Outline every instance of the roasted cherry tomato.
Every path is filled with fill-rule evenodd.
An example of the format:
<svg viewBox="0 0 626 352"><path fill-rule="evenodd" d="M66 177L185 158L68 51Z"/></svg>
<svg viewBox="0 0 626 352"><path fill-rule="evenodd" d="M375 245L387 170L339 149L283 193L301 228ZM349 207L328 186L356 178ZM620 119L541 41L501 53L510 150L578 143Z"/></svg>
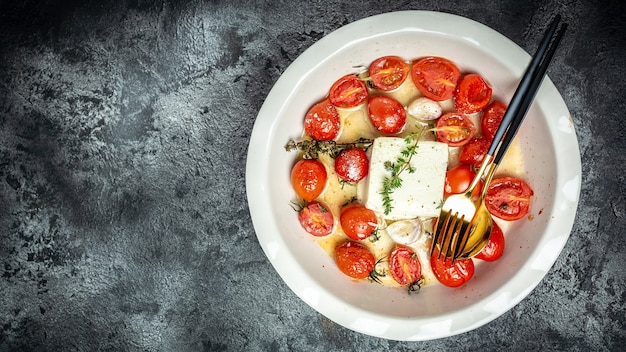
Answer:
<svg viewBox="0 0 626 352"><path fill-rule="evenodd" d="M343 150L335 159L335 171L342 180L349 182L357 182L363 179L367 175L369 168L369 160L364 150L357 148Z"/></svg>
<svg viewBox="0 0 626 352"><path fill-rule="evenodd" d="M340 223L345 234L350 238L354 240L363 240L371 236L376 231L378 222L376 214L371 210L361 205L350 205L343 209L340 216Z"/></svg>
<svg viewBox="0 0 626 352"><path fill-rule="evenodd" d="M507 107L504 103L498 100L495 100L485 108L481 121L481 127L483 136L489 140L493 139L497 130L499 127L506 111Z"/></svg>
<svg viewBox="0 0 626 352"><path fill-rule="evenodd" d="M350 108L355 107L365 102L368 97L368 92L365 83L355 75L351 74L342 77L333 84L330 90L329 95L330 102L335 106L341 108Z"/></svg>
<svg viewBox="0 0 626 352"><path fill-rule="evenodd" d="M413 82L419 91L426 97L436 101L441 101L449 99L453 96L456 86L460 76L460 72L457 66L449 60L439 57L425 57L414 63L411 72Z"/></svg>
<svg viewBox="0 0 626 352"><path fill-rule="evenodd" d="M334 224L334 217L331 211L318 202L311 202L302 208L299 213L299 219L300 223L305 230L312 235L320 237L328 235L333 232Z"/></svg>
<svg viewBox="0 0 626 352"><path fill-rule="evenodd" d="M475 73L471 73L463 76L458 83L454 94L456 110L466 114L472 114L480 111L488 105L492 96L492 89L483 78L483 77Z"/></svg>
<svg viewBox="0 0 626 352"><path fill-rule="evenodd" d="M291 177L292 185L297 195L307 202L311 201L318 197L324 190L327 180L327 174L325 166L320 161L309 159L304 159L297 162L292 169Z"/></svg>
<svg viewBox="0 0 626 352"><path fill-rule="evenodd" d="M389 257L389 268L391 275L395 281L401 285L411 284L417 282L421 279L422 272L421 265L417 254L413 250L406 246L401 245L397 245L392 251Z"/></svg>
<svg viewBox="0 0 626 352"><path fill-rule="evenodd" d="M475 137L470 140L466 145L464 145L459 155L459 161L465 164L470 165L476 168L480 167L489 148L491 141L483 137Z"/></svg>
<svg viewBox="0 0 626 352"><path fill-rule="evenodd" d="M457 147L465 145L476 133L476 128L471 120L466 116L462 114L453 112L445 114L438 119L436 125L436 135L439 142L446 143L452 147Z"/></svg>
<svg viewBox="0 0 626 352"><path fill-rule="evenodd" d="M338 134L340 130L340 118L336 108L332 105L328 99L327 99L312 106L305 116L304 125L305 133L315 140L326 141L334 139Z"/></svg>
<svg viewBox="0 0 626 352"><path fill-rule="evenodd" d="M472 259L455 260L453 263L450 259L446 259L443 255L441 258L437 258L438 254L438 250L435 250L430 259L430 263L434 274L438 281L444 285L451 287L458 287L470 280L474 274L475 267Z"/></svg>
<svg viewBox="0 0 626 352"><path fill-rule="evenodd" d="M488 242L485 246L475 257L475 258L487 261L494 261L498 259L502 256L504 249L505 245L505 241L503 233L501 229L498 224L494 222L492 232L490 238Z"/></svg>
<svg viewBox="0 0 626 352"><path fill-rule="evenodd" d="M391 91L396 89L407 79L410 69L409 64L401 58L397 56L384 56L376 60L370 65L369 70L370 79L375 87L384 91Z"/></svg>
<svg viewBox="0 0 626 352"><path fill-rule="evenodd" d="M444 188L444 198L446 198L452 194L457 194L465 192L476 175L476 173L469 165L459 165L450 169L446 173ZM482 186L482 181L479 181L479 183L472 193L473 197L478 197Z"/></svg>
<svg viewBox="0 0 626 352"><path fill-rule="evenodd" d="M368 277L374 268L376 263L374 256L368 248L361 244L349 241L340 245L335 248L335 261L339 269L347 276L357 279L363 279Z"/></svg>
<svg viewBox="0 0 626 352"><path fill-rule="evenodd" d="M503 177L493 180L490 184L486 194L485 201L487 208L492 215L507 221L516 220L522 218L528 213L530 205L530 199L534 193L531 187L524 181L518 178L512 177Z"/></svg>
<svg viewBox="0 0 626 352"><path fill-rule="evenodd" d="M370 121L377 130L383 133L392 134L400 132L403 128L406 122L406 111L401 103L391 97L383 96L376 96L368 100L368 109Z"/></svg>

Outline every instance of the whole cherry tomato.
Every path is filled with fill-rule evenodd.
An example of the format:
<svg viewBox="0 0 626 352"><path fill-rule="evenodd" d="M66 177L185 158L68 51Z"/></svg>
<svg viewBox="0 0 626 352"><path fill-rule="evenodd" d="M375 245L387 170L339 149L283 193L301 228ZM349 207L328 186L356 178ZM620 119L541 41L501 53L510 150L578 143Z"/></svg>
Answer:
<svg viewBox="0 0 626 352"><path fill-rule="evenodd" d="M437 258L438 254L438 250L435 250L430 259L430 263L435 276L439 282L446 286L453 287L457 287L469 281L473 277L475 268L472 259L455 260L453 263L450 259L446 259L442 254L441 258Z"/></svg>
<svg viewBox="0 0 626 352"><path fill-rule="evenodd" d="M420 280L422 273L421 264L417 255L411 248L403 245L397 245L392 251L389 257L389 268L391 275L395 281L401 285L405 285L414 283Z"/></svg>
<svg viewBox="0 0 626 352"><path fill-rule="evenodd" d="M439 57L425 57L414 63L411 71L412 79L417 89L426 97L436 101L442 101L451 98L453 95L460 76L460 71L456 65L449 60Z"/></svg>
<svg viewBox="0 0 626 352"><path fill-rule="evenodd" d="M369 99L368 106L369 118L375 128L382 133L391 134L398 133L403 129L406 122L406 111L401 103L390 97L380 95Z"/></svg>
<svg viewBox="0 0 626 352"><path fill-rule="evenodd" d="M292 185L297 195L307 202L311 201L318 197L324 190L327 180L327 174L325 166L320 161L309 159L304 159L297 162L292 169L291 178Z"/></svg>
<svg viewBox="0 0 626 352"><path fill-rule="evenodd" d="M407 79L410 69L409 64L401 58L397 56L385 56L375 60L375 61L370 64L369 71L370 78L374 86L379 89L385 91L391 91L396 89Z"/></svg>
<svg viewBox="0 0 626 352"><path fill-rule="evenodd" d="M365 83L354 74L350 74L342 77L333 84L330 90L329 95L330 102L335 106L341 108L350 108L355 107L365 102L368 97L368 92Z"/></svg>
<svg viewBox="0 0 626 352"><path fill-rule="evenodd" d="M485 203L489 212L494 216L507 221L517 220L523 217L528 213L530 206L530 199L534 193L531 187L524 181L515 177L501 177L492 181L487 191L485 199Z"/></svg>
<svg viewBox="0 0 626 352"><path fill-rule="evenodd" d="M466 165L470 165L478 169L481 165L488 150L491 142L487 139L483 137L474 137L465 145L463 147L459 155L459 161Z"/></svg>
<svg viewBox="0 0 626 352"><path fill-rule="evenodd" d="M336 108L332 105L327 98L311 107L305 116L304 125L305 133L315 140L326 141L334 139L338 134L340 130L340 118Z"/></svg>
<svg viewBox="0 0 626 352"><path fill-rule="evenodd" d="M335 248L335 261L339 269L347 276L357 279L362 279L367 278L374 269L376 262L374 256L368 248L361 244L349 241L340 245Z"/></svg>
<svg viewBox="0 0 626 352"><path fill-rule="evenodd" d="M377 228L378 220L376 214L371 210L361 205L350 205L341 210L340 223L343 230L346 235L353 240L363 240L372 235Z"/></svg>
<svg viewBox="0 0 626 352"><path fill-rule="evenodd" d="M437 121L435 131L438 141L447 144L452 147L457 147L465 145L476 133L476 128L471 120L466 116L462 114L452 112L442 115Z"/></svg>
<svg viewBox="0 0 626 352"><path fill-rule="evenodd" d="M457 194L465 192L476 175L476 173L469 165L459 165L448 170L446 173L444 185L444 198L446 198L452 194ZM478 197L482 186L482 181L479 181L478 186L474 190L472 194L473 197Z"/></svg>
<svg viewBox="0 0 626 352"><path fill-rule="evenodd" d="M349 182L357 182L363 179L368 174L369 168L369 160L364 150L357 148L343 150L335 159L335 171L342 180Z"/></svg>
<svg viewBox="0 0 626 352"><path fill-rule="evenodd" d="M334 224L334 217L331 211L318 202L311 202L302 208L299 213L299 221L303 228L310 234L317 237L326 236L333 232Z"/></svg>
<svg viewBox="0 0 626 352"><path fill-rule="evenodd" d="M483 78L483 77L475 73L471 73L463 76L458 83L455 92L455 103L457 111L467 114L472 114L478 112L487 106L491 100L492 94L492 89Z"/></svg>
<svg viewBox="0 0 626 352"><path fill-rule="evenodd" d="M482 133L484 137L491 141L494 137L496 132L500 125L506 111L507 107L504 103L498 100L494 100L493 102L486 107L483 113L481 120L481 125Z"/></svg>
<svg viewBox="0 0 626 352"><path fill-rule="evenodd" d="M503 233L501 229L498 224L494 222L491 235L488 242L482 250L475 257L475 258L487 261L494 261L498 259L502 256L504 249L505 245L505 241Z"/></svg>

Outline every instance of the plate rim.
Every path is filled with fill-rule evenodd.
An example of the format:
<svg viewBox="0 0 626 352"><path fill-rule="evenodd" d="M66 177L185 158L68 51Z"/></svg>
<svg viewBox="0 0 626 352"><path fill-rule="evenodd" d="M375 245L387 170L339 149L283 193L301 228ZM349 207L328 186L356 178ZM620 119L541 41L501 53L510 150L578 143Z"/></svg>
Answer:
<svg viewBox="0 0 626 352"><path fill-rule="evenodd" d="M550 245L553 250L545 262L540 275L534 275L524 289L516 289L517 295L509 299L506 306L485 317L470 319L461 326L451 327L451 321L458 318L461 313L466 314L475 311L489 301L493 301L498 292L493 293L471 306L458 311L435 317L415 319L402 319L372 313L355 306L345 307L345 302L340 301L320 287L302 269L298 272L293 255L283 249L287 246L280 236L267 236L269 229L277 227L273 220L264 216L268 211L261 202L267 187L267 177L257 171L263 168L260 158L255 157L259 151L270 151L269 142L274 133L276 120L271 116L277 116L287 103L283 103L275 107L272 98L278 97L285 102L289 101L294 89L306 75L299 75L302 69L298 63L313 59L321 66L326 58L357 41L397 31L432 31L449 35L450 31L446 31L439 28L421 28L413 24L429 17L438 21L455 21L457 30L462 27L465 32L478 31L505 46L507 52L514 52L517 59L527 63L531 56L505 36L490 28L469 18L444 12L411 10L385 13L363 18L336 29L310 46L291 63L272 87L259 111L251 134L246 164L246 191L249 209L257 238L266 256L285 284L301 299L316 311L342 326L367 335L396 340L419 341L442 338L473 330L499 317L523 300L544 278L562 251L574 225L581 183L581 164L578 143L573 127L566 144L555 144L555 153L576 150L577 158L568 159L568 175L557 175L558 183L570 182L573 189L568 210L558 229L564 234L553 239ZM571 122L571 116L560 94L550 79L546 77L536 99L538 105L544 110L566 114ZM375 321L375 326L388 326L386 330L369 328L364 324L355 324L354 318L346 318L347 315L360 317L362 322ZM520 67L519 62L510 69L520 76L526 64ZM340 305L345 311L338 316L332 312ZM305 275L297 280L292 279L294 274ZM368 36L354 35L365 30ZM385 22L384 29L375 25ZM549 99L557 104L544 103ZM305 293L312 287L315 292ZM326 305L317 304L321 299ZM281 254L280 258L276 256L278 250ZM527 262L523 268L532 265ZM565 176L574 178L564 180ZM539 244L535 250L540 251Z"/></svg>

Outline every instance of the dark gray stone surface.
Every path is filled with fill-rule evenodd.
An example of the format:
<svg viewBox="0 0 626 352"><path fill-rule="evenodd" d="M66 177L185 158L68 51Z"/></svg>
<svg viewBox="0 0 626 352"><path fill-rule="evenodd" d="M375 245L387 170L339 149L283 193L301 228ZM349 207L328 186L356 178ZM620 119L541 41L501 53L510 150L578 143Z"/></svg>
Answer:
<svg viewBox="0 0 626 352"><path fill-rule="evenodd" d="M626 8L621 1L305 1L30 1L0 1L0 351L362 351L455 350L621 350L626 343L626 239L625 123ZM269 90L289 64L310 45L337 28L370 15L406 9L434 10L463 15L496 29L528 51L532 51L551 15L561 13L570 27L549 74L570 109L578 135L583 165L581 200L571 238L551 271L530 296L504 315L479 329L446 339L411 343L378 339L347 330L315 312L292 293L276 274L257 242L247 206L244 181L247 144L257 112Z"/></svg>

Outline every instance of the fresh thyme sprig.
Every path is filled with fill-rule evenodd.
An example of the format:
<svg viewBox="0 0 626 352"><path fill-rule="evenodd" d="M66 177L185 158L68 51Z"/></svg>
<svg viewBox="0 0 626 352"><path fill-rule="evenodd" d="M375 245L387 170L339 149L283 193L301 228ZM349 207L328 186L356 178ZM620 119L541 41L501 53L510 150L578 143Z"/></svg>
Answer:
<svg viewBox="0 0 626 352"><path fill-rule="evenodd" d="M402 180L401 175L403 172L414 173L416 170L411 164L412 157L417 153L418 146L423 130L412 133L405 137L406 147L401 152L395 161L387 161L383 164L385 168L390 174L384 177L382 186L383 188L381 192L385 216L387 215L393 210L392 201L392 195L394 191L402 186Z"/></svg>
<svg viewBox="0 0 626 352"><path fill-rule="evenodd" d="M380 273L377 269L378 264L382 263L385 259L387 257L382 257L375 263L374 267L370 273L368 279L379 284L382 284L382 280L379 278L387 276L386 275L384 268Z"/></svg>
<svg viewBox="0 0 626 352"><path fill-rule="evenodd" d="M335 141L322 141L306 139L298 141L290 140L288 142L285 146L286 151L290 152L296 150L303 152L303 157L306 159L317 159L320 154L327 154L334 158L343 150L353 148L360 148L366 150L372 145L373 141L372 139L360 138L352 143L338 143Z"/></svg>

